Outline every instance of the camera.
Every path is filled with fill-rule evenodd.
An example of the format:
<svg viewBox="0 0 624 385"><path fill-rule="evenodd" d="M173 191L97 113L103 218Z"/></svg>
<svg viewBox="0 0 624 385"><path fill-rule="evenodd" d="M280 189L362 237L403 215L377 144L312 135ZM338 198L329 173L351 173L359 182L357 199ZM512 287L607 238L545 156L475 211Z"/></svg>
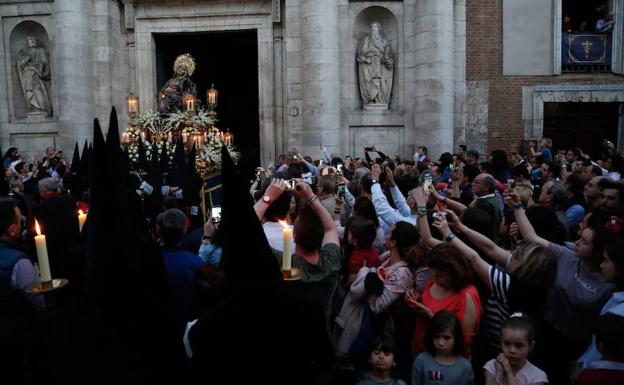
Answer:
<svg viewBox="0 0 624 385"><path fill-rule="evenodd" d="M221 216L221 207L219 206L215 206L211 208L211 214L212 222L216 224L220 222Z"/></svg>
<svg viewBox="0 0 624 385"><path fill-rule="evenodd" d="M284 180L285 185L286 183L286 188L289 190L295 190L296 185L296 181L291 179L286 179L288 180Z"/></svg>

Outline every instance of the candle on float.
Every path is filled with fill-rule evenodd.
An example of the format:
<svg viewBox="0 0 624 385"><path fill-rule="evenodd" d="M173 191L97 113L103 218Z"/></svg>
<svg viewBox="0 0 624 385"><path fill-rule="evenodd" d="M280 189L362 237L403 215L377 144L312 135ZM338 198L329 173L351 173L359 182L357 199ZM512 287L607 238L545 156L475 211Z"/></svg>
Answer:
<svg viewBox="0 0 624 385"><path fill-rule="evenodd" d="M278 221L283 227L283 242L282 265L282 270L285 271L290 272L291 268L292 255L291 248L292 228L284 221Z"/></svg>
<svg viewBox="0 0 624 385"><path fill-rule="evenodd" d="M172 143L173 139L172 138L172 134L170 131L168 134L167 141L168 143Z"/></svg>
<svg viewBox="0 0 624 385"><path fill-rule="evenodd" d="M183 132L182 134L182 138L183 142L186 142L187 140L187 134Z"/></svg>
<svg viewBox="0 0 624 385"><path fill-rule="evenodd" d="M82 230L87 218L87 215L81 210L79 210L79 216L78 214L79 224L79 231L82 232Z"/></svg>
<svg viewBox="0 0 624 385"><path fill-rule="evenodd" d="M208 133L204 132L203 136L203 140L206 144L208 141L208 139L207 134Z"/></svg>
<svg viewBox="0 0 624 385"><path fill-rule="evenodd" d="M146 135L143 131L141 134L141 139L144 143L146 140Z"/></svg>
<svg viewBox="0 0 624 385"><path fill-rule="evenodd" d="M48 282L52 280L51 275L47 248L45 235L42 236L40 226L35 218L35 223L36 231L37 235L35 237L36 249L38 260L40 275L42 282Z"/></svg>

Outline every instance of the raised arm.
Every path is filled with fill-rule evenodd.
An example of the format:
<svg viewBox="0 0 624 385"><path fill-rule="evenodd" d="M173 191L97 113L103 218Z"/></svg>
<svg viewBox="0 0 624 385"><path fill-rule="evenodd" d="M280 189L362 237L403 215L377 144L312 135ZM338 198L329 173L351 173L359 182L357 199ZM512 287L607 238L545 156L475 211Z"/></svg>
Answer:
<svg viewBox="0 0 624 385"><path fill-rule="evenodd" d="M436 200L440 201L445 204L447 208L459 214L463 213L467 208L466 206L459 202L451 199L447 199L447 197L443 196L437 192L435 188L432 188L431 191L432 195L436 198Z"/></svg>
<svg viewBox="0 0 624 385"><path fill-rule="evenodd" d="M454 213L446 211L448 212L447 218L449 225L457 232L463 235L475 246L496 263L502 266L506 265L510 252L510 251L504 249L488 238L464 225Z"/></svg>
<svg viewBox="0 0 624 385"><path fill-rule="evenodd" d="M295 191L298 196L312 208L319 217L323 225L324 235L322 242L322 246L332 243L338 245L340 244L336 226L330 214L320 202L317 196L314 194L309 185L300 179L296 179L296 189Z"/></svg>
<svg viewBox="0 0 624 385"><path fill-rule="evenodd" d="M427 210L426 206L428 199L428 195L421 186L413 190L413 194L412 197L416 202L418 210L418 227L420 235L422 240L428 247L432 248L441 243L442 242L434 238L431 234L428 221L427 214Z"/></svg>
<svg viewBox="0 0 624 385"><path fill-rule="evenodd" d="M274 179L271 183L267 188L264 195L269 197L269 201L265 201L264 199L259 199L254 205L254 210L260 222L263 218L266 211L272 202L279 198L286 188L286 186L282 179Z"/></svg>
<svg viewBox="0 0 624 385"><path fill-rule="evenodd" d="M434 219L433 226L437 228L445 240L446 240L460 251L463 257L469 262L481 281L491 290L491 282L489 278L489 269L492 266L482 259L477 252L468 246L450 231L449 224L444 216L439 216ZM446 215L452 215L451 213Z"/></svg>
<svg viewBox="0 0 624 385"><path fill-rule="evenodd" d="M533 227L530 223L526 215L523 207L517 194L513 193L506 194L505 200L508 205L513 208L516 221L523 238L526 242L531 242L536 243L544 247L549 247L549 241L542 238L537 235Z"/></svg>

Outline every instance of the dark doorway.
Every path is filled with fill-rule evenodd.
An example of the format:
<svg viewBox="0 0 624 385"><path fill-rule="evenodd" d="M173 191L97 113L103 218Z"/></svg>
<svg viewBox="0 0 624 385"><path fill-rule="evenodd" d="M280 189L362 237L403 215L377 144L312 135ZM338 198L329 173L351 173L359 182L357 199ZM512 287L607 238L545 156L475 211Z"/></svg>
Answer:
<svg viewBox="0 0 624 385"><path fill-rule="evenodd" d="M156 49L157 77L157 90L173 75L173 63L178 55L188 53L196 60L196 69L191 79L197 84L198 96L204 106L206 101L206 92L213 84L219 92L218 104L216 108L218 121L216 126L222 130L228 129L234 134L234 144L242 156L239 162L242 172L246 175L252 175L254 168L260 164L259 134L258 66L257 35L256 29L247 31L238 31L198 33L154 34Z"/></svg>
<svg viewBox="0 0 624 385"><path fill-rule="evenodd" d="M602 143L605 138L618 146L618 128L620 103L595 103L569 102L567 103L544 103L544 137L552 138L554 150L561 149L569 149L575 147L579 147L594 159L601 157Z"/></svg>

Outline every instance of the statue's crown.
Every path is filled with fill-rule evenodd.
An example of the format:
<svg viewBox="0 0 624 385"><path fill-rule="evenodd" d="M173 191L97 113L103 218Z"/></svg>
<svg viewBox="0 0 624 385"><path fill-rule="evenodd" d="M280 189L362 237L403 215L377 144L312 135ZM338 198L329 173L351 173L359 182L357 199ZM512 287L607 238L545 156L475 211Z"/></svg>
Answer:
<svg viewBox="0 0 624 385"><path fill-rule="evenodd" d="M196 64L194 60L190 55L191 54L186 53L181 55L177 57L174 63L174 69L180 66L186 67L188 75L188 77L192 75L195 69Z"/></svg>

